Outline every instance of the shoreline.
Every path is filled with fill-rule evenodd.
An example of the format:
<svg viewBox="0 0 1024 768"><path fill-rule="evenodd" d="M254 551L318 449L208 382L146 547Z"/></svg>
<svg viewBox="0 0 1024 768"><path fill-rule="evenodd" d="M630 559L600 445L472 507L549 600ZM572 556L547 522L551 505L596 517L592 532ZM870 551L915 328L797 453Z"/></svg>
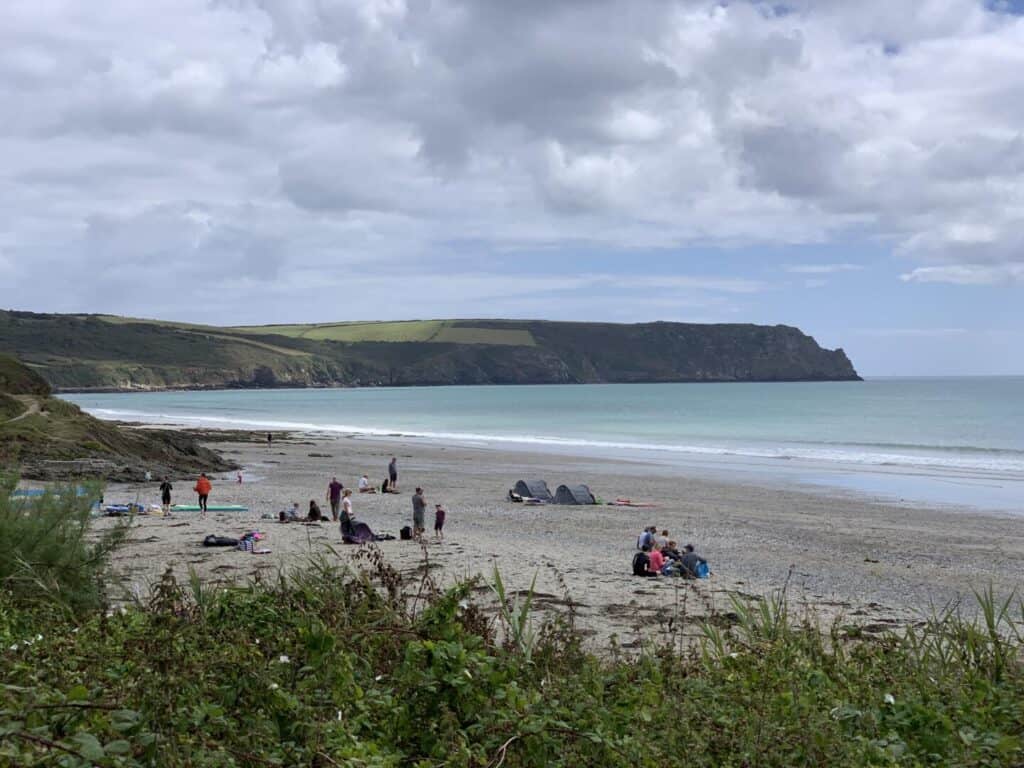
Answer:
<svg viewBox="0 0 1024 768"><path fill-rule="evenodd" d="M115 558L114 567L127 591L140 593L170 565L181 580L193 569L206 580L246 580L293 567L316 555L348 561L359 548L342 546L336 525L281 525L275 513L298 500L304 509L311 498L323 504L326 483L334 473L349 487L365 471L379 485L389 455L399 456L401 494L353 495L356 517L378 532L394 534L409 522L411 486L423 485L429 504L439 500L449 509L445 541L421 547L397 540L377 544L390 564L410 574L422 572L424 555L443 586L476 575L488 580L496 565L510 589L526 589L536 574L541 610L557 610L566 593L579 604L577 620L596 647L605 647L612 636L629 641L656 627L667 605L681 604L694 626L711 612L730 611L731 598L761 595L786 587L793 602L815 611L824 621L841 621L880 630L921 620L931 609L964 599L990 584L1003 596L1017 588L1024 559L1024 519L1012 515L927 506L901 505L800 485L766 485L642 462L394 439L299 434L272 444L217 442L212 445L242 466L246 481L239 485L229 476L216 477L212 502L247 504L248 513L178 514L171 518L138 517L126 549ZM639 529L651 523L667 529L680 543L694 542L715 574L711 580L637 579L629 571ZM601 498L629 497L657 504L656 508L525 506L506 502L504 493L519 479L545 478L553 491L559 483L585 482ZM231 550L208 550L199 545L205 534L236 535L254 527L266 532L271 555L260 557ZM107 501L155 501L155 482L149 485L115 484L108 486ZM191 482L177 481L175 501L192 502Z"/></svg>
<svg viewBox="0 0 1024 768"><path fill-rule="evenodd" d="M344 438L432 443L473 449L546 454L555 457L597 458L671 468L686 473L702 472L730 482L738 474L744 475L747 483L777 487L797 486L827 491L832 494L856 493L863 499L892 504L948 508L971 514L992 513L1024 516L1024 473L1015 468L1002 470L968 464L912 463L897 461L830 459L784 450L665 445L536 436L522 436L423 431L279 421L270 419L264 421L204 415L171 415L160 417L138 411L95 408L88 411L99 418L142 427L218 432L277 431L306 435L314 439ZM902 458L921 459L913 455Z"/></svg>

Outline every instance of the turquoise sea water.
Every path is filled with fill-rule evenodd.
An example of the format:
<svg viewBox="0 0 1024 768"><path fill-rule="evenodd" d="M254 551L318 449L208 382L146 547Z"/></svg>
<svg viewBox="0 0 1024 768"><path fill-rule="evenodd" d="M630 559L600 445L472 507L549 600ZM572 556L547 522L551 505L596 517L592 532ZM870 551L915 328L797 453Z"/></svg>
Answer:
<svg viewBox="0 0 1024 768"><path fill-rule="evenodd" d="M901 498L1024 510L1024 377L883 379L844 383L724 384L666 384L401 388L80 394L65 396L99 417L225 427L284 428L384 436L395 435L442 441L494 444L701 466L712 472L742 470L799 482L824 483Z"/></svg>

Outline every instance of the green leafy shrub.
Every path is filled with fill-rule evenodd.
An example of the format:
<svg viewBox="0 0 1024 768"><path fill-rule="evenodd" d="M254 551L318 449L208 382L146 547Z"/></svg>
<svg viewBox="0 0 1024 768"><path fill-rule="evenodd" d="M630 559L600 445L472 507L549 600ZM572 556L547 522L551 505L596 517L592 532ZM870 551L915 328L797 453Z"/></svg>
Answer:
<svg viewBox="0 0 1024 768"><path fill-rule="evenodd" d="M386 766L512 768L527 766L840 766L1018 766L1024 758L1024 673L1010 605L983 594L980 620L948 610L919 628L873 640L791 619L782 596L733 606L734 627L719 630L709 625L701 648L680 652L667 643L635 658L596 656L583 651L570 624L544 621L530 634L520 610L509 609L487 621L471 600L478 587L470 582L442 592L410 585L427 600L408 605L400 577L372 553L359 573L319 560L295 575L241 587L213 588L194 578L184 587L167 574L147 600L110 615L99 609L74 620L66 613L0 598L0 764L27 766Z"/></svg>
<svg viewBox="0 0 1024 768"><path fill-rule="evenodd" d="M127 532L127 522L100 535L90 537L89 526L93 501L101 497L101 488L94 484L83 486L81 491L75 486L60 486L40 497L11 498L17 479L10 475L0 477L0 554L0 587L13 605L40 603L67 608L78 613L101 608L103 604L104 574L110 555L123 541Z"/></svg>

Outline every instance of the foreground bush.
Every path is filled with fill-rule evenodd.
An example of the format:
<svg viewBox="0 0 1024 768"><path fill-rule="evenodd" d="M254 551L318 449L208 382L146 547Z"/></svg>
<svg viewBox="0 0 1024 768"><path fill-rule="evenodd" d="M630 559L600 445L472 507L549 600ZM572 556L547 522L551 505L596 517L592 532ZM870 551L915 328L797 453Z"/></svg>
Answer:
<svg viewBox="0 0 1024 768"><path fill-rule="evenodd" d="M103 603L105 570L112 552L125 540L127 523L112 528L102 535L90 537L89 527L93 502L101 497L100 485L74 486L58 486L44 496L31 498L10 498L17 482L13 475L0 475L0 589L5 590L12 601L21 604L34 602L78 612L98 609Z"/></svg>
<svg viewBox="0 0 1024 768"><path fill-rule="evenodd" d="M791 622L780 599L737 608L738 621L730 630L707 629L703 648L687 655L665 648L634 658L600 659L583 651L570 627L555 625L527 632L520 611L505 610L493 621L473 604L471 584L438 594L414 586L412 600L397 574L371 555L370 576L315 563L295 578L214 592L165 577L148 604L110 613L96 611L75 623L62 613L0 600L0 763L23 766L605 766L826 766L1019 765L1023 759L1024 674L1006 611L988 595L980 624L949 614L903 636L876 640L849 638Z"/></svg>

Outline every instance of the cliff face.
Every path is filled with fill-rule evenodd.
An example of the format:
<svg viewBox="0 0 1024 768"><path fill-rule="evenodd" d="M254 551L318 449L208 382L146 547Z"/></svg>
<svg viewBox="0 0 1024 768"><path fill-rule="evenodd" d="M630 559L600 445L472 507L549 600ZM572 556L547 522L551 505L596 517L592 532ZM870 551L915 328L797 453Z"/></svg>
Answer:
<svg viewBox="0 0 1024 768"><path fill-rule="evenodd" d="M16 353L57 389L140 389L251 387L396 386L456 384L530 384L615 382L859 380L843 350L825 350L797 328L785 326L703 325L672 323L622 324L478 320L324 326L292 326L239 329L202 327L115 318L0 312L0 352ZM393 337L395 341L355 340L365 327L367 338Z"/></svg>

